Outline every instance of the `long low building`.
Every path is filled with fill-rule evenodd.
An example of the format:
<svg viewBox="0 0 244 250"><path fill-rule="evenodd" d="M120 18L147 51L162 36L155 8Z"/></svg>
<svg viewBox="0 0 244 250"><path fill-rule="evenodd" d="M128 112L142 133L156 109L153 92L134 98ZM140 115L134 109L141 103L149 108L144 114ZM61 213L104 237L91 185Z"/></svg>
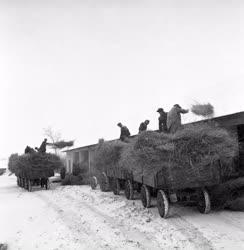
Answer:
<svg viewBox="0 0 244 250"><path fill-rule="evenodd" d="M232 114L223 116L221 116L196 122L192 123L184 124L186 125L199 123L204 122L209 122L209 121L217 123L218 125L227 129L237 137L239 142L239 160L240 168L243 169L243 175L244 173L244 112L240 112ZM73 168L75 165L81 168L82 173L86 173L89 176L93 171L94 154L97 144L93 144L91 145L83 146L64 151L66 154L66 172L71 173L73 172Z"/></svg>

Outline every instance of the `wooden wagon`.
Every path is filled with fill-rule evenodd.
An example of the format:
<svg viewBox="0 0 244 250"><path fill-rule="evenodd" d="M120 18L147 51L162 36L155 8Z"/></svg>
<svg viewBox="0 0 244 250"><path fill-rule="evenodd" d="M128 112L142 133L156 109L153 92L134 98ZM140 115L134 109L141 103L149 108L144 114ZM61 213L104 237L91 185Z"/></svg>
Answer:
<svg viewBox="0 0 244 250"><path fill-rule="evenodd" d="M216 122L220 127L224 127L238 138L239 144L239 152L236 165L238 171L227 179L222 172L221 163L220 161L212 162L211 164L207 164L198 174L187 176L185 173L183 168L179 168L177 172L169 174L164 171L170 170L170 166L159 171L143 172L134 174L132 171L121 169L117 166L104 170L99 176L93 176L91 179L91 187L94 189L98 183L98 177L101 190L106 191L112 190L115 194L119 194L121 189L125 189L125 195L127 199L133 199L134 195L134 190L140 191L142 203L144 207L150 207L152 196L157 197L157 205L160 216L164 218L168 217L169 211L170 203L179 202L192 202L196 204L200 213L208 213L211 209L211 192L214 188L222 186L231 181L234 194L244 189L243 182L244 184L244 126L244 112L234 114L215 118L210 120ZM206 122L209 120L201 121L202 122Z"/></svg>
<svg viewBox="0 0 244 250"><path fill-rule="evenodd" d="M23 170L16 173L17 179L17 185L26 189L30 192L32 191L33 186L38 186L43 188L48 189L50 188L50 184L49 177L55 176L54 175L54 171L52 170L39 170L31 169L33 170L23 171Z"/></svg>

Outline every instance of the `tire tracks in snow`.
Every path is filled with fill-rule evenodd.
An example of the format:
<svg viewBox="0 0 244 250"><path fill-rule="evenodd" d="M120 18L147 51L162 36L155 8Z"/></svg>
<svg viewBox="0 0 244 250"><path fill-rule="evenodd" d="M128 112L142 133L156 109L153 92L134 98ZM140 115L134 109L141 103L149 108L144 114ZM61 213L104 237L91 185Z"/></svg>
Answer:
<svg viewBox="0 0 244 250"><path fill-rule="evenodd" d="M64 211L60 203L56 203L48 197L46 193L38 193L38 197L39 197L46 202L46 204L56 211L60 216L63 221L73 233L77 236L79 236L80 240L86 240L86 242L89 237L89 242L93 242L90 247L90 249L133 249L156 250L161 248L153 242L144 234L134 230L121 224L116 222L113 218L103 213L94 207L85 202L76 199L70 195L61 193L62 197L66 198L69 203L70 207L78 211L83 209L87 211L88 210L92 213L95 220L93 221L96 225L96 217L98 220L102 220L103 225L108 227L111 234L110 239L114 238L114 242L111 242L108 238L106 241L103 237L99 237L97 234L96 228L90 228L89 222L82 225L82 217L78 217L79 212L77 213L71 210ZM83 230L83 236L79 235ZM84 219L86 219L86 215L83 215Z"/></svg>
<svg viewBox="0 0 244 250"><path fill-rule="evenodd" d="M190 244L195 249L211 250L214 249L214 248L211 242L205 237L204 236L202 232L179 214L180 210L177 208L173 208L178 210L174 215L172 218L168 218L167 220L162 219L161 217L159 218L158 212L154 210L156 209L149 209L152 213L152 215L156 221L154 221L157 225L158 232L159 231L163 231L162 228L162 220L163 220L164 223L166 227L171 227L173 226L177 231L178 232L185 237ZM95 200L92 195L87 193L83 193L83 195L87 196L93 204L94 202L95 204ZM125 200L126 204L125 206L130 207L131 205L133 206L130 201ZM148 236L152 239L154 238L154 235L152 235ZM106 198L110 198L110 196L106 195ZM175 234L175 238L177 239L177 237ZM102 193L103 195L107 193Z"/></svg>

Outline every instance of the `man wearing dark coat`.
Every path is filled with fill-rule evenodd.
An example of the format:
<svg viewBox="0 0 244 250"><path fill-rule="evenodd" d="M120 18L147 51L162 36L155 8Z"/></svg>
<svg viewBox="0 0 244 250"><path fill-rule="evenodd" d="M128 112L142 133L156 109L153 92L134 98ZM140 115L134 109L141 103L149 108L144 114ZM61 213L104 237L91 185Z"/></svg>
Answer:
<svg viewBox="0 0 244 250"><path fill-rule="evenodd" d="M122 125L122 123L118 123L117 126L119 126L121 130L120 139L121 141L125 141L125 143L130 135L129 129L125 126Z"/></svg>
<svg viewBox="0 0 244 250"><path fill-rule="evenodd" d="M158 119L159 128L159 132L167 132L167 112L165 112L163 108L159 108L157 111L160 115Z"/></svg>
<svg viewBox="0 0 244 250"><path fill-rule="evenodd" d="M38 152L42 153L46 153L46 151L47 139L45 138L38 150Z"/></svg>
<svg viewBox="0 0 244 250"><path fill-rule="evenodd" d="M140 133L147 130L147 125L148 125L150 121L148 120L146 120L140 124L139 129L139 133Z"/></svg>

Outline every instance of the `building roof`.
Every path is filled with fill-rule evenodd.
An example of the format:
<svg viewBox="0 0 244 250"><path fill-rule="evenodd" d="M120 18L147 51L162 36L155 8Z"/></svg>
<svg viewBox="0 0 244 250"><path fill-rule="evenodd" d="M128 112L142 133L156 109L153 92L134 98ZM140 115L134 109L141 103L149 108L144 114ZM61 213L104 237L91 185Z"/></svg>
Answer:
<svg viewBox="0 0 244 250"><path fill-rule="evenodd" d="M194 124L202 122L206 122L211 121L218 123L222 126L227 127L244 124L244 111L242 112L240 112L222 116L212 118L208 119L202 120L195 122L185 124L185 125ZM75 148L64 151L62 152L69 152L82 150L91 149L96 148L94 147L98 144L96 143L97 144L92 144ZM115 140L110 140L111 143L111 141L115 141L118 139L113 139ZM132 137L134 137L133 135Z"/></svg>

